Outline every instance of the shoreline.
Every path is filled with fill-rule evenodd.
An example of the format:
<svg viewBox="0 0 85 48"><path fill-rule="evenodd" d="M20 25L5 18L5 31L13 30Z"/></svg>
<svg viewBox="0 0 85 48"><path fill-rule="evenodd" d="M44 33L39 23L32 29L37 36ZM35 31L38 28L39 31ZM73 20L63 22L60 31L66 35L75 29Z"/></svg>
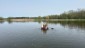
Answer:
<svg viewBox="0 0 85 48"><path fill-rule="evenodd" d="M29 22L40 21L85 21L85 19L2 19L4 20L0 20L1 21L5 21L18 22L28 22L31 21Z"/></svg>

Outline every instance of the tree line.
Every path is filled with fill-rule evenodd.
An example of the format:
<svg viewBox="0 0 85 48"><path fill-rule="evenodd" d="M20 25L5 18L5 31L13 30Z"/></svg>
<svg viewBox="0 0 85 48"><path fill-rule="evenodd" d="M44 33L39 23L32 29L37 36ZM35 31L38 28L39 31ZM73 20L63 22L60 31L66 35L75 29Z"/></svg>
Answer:
<svg viewBox="0 0 85 48"><path fill-rule="evenodd" d="M0 17L0 20L3 20L5 18Z"/></svg>
<svg viewBox="0 0 85 48"><path fill-rule="evenodd" d="M48 17L50 19L85 19L85 10L83 9L78 9L77 11L71 10L67 12L65 12L59 15L49 15L42 18L44 18Z"/></svg>

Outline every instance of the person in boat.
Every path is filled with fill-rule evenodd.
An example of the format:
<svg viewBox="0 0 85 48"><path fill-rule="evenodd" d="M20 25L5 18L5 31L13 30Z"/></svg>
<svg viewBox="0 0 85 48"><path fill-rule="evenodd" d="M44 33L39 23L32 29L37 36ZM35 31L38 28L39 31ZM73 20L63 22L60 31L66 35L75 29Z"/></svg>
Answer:
<svg viewBox="0 0 85 48"><path fill-rule="evenodd" d="M41 29L46 30L48 29L47 23L46 23L42 24L42 25Z"/></svg>

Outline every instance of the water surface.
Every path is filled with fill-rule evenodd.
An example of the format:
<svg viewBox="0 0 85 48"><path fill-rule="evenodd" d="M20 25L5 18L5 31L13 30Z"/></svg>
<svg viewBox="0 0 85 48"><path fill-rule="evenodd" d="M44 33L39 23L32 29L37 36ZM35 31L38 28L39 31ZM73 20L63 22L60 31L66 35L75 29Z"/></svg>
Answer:
<svg viewBox="0 0 85 48"><path fill-rule="evenodd" d="M39 22L14 22L10 23L6 22L0 22L0 48L85 48L85 23L83 22L48 22L48 24L49 30L45 31L43 31L40 29L41 25L41 23ZM55 29L50 29L53 28Z"/></svg>

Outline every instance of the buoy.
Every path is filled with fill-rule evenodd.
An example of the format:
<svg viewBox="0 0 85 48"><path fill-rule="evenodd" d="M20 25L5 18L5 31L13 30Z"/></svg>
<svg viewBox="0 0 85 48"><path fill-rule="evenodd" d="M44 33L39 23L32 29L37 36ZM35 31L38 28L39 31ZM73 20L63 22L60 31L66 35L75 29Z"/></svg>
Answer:
<svg viewBox="0 0 85 48"><path fill-rule="evenodd" d="M50 28L53 29L55 28Z"/></svg>

